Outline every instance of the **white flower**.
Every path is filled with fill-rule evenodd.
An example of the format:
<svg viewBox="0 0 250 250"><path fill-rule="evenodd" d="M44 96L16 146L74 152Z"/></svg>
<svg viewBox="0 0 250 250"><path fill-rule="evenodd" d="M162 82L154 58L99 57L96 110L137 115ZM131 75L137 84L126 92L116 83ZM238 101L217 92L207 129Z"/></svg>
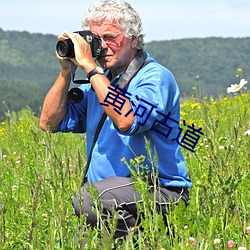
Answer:
<svg viewBox="0 0 250 250"><path fill-rule="evenodd" d="M245 137L246 136L250 136L250 130L248 130L244 132Z"/></svg>
<svg viewBox="0 0 250 250"><path fill-rule="evenodd" d="M193 237L191 237L189 238L192 245L195 245L196 243L196 239Z"/></svg>
<svg viewBox="0 0 250 250"><path fill-rule="evenodd" d="M219 148L219 150L223 150L224 148L224 146L220 145Z"/></svg>
<svg viewBox="0 0 250 250"><path fill-rule="evenodd" d="M238 84L232 84L230 85L232 86L227 88L227 93L233 93L237 92L243 88L248 81L244 80L246 79L241 79L240 83Z"/></svg>
<svg viewBox="0 0 250 250"><path fill-rule="evenodd" d="M25 210L24 207L21 207L20 209L20 213L23 214Z"/></svg>
<svg viewBox="0 0 250 250"><path fill-rule="evenodd" d="M247 250L246 247L241 246L237 249L240 250Z"/></svg>
<svg viewBox="0 0 250 250"><path fill-rule="evenodd" d="M217 238L215 239L214 240L214 244L220 244L221 242L222 241L218 238Z"/></svg>

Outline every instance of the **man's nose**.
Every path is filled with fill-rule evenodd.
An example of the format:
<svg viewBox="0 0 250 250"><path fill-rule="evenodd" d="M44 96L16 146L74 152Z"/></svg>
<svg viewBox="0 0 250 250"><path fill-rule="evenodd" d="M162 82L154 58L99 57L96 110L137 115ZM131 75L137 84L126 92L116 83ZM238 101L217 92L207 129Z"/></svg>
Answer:
<svg viewBox="0 0 250 250"><path fill-rule="evenodd" d="M102 43L102 47L103 49L107 49L108 47L108 46L104 39L102 37L101 39Z"/></svg>

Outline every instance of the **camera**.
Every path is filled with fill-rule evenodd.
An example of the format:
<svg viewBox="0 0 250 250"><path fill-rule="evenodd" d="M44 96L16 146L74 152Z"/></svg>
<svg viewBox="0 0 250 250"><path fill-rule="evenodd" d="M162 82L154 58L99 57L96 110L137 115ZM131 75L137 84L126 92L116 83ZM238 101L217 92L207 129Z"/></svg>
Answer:
<svg viewBox="0 0 250 250"><path fill-rule="evenodd" d="M85 31L79 31L73 32L80 34L87 42L90 46L91 48L92 56L97 58L100 54L102 50L102 44L101 39L94 35L91 31L87 30L83 30ZM67 39L58 41L56 46L56 50L59 56L64 57L70 58L74 58L75 57L74 46L73 41L72 43L71 39Z"/></svg>

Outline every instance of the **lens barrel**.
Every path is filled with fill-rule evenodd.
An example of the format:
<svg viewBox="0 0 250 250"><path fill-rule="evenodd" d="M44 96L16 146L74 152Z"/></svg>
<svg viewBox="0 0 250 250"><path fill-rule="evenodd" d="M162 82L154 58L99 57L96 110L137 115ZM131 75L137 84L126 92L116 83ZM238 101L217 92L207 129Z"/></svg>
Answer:
<svg viewBox="0 0 250 250"><path fill-rule="evenodd" d="M57 45L56 46L56 50L59 56L63 57L74 58L75 56L74 50L74 46L71 40L69 39L65 39L67 40L58 41Z"/></svg>

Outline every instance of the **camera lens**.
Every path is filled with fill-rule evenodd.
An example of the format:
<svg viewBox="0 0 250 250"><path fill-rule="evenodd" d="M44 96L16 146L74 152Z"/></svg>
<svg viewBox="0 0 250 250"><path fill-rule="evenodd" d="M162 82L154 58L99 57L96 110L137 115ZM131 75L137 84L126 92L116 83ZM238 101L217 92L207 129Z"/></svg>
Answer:
<svg viewBox="0 0 250 250"><path fill-rule="evenodd" d="M58 41L56 48L56 50L59 56L64 57L73 58L74 56L74 46L71 40L69 39L65 39L67 40Z"/></svg>
<svg viewBox="0 0 250 250"><path fill-rule="evenodd" d="M69 90L68 95L68 100L73 103L79 103L83 100L84 96L83 91L81 89L77 88L73 88Z"/></svg>

